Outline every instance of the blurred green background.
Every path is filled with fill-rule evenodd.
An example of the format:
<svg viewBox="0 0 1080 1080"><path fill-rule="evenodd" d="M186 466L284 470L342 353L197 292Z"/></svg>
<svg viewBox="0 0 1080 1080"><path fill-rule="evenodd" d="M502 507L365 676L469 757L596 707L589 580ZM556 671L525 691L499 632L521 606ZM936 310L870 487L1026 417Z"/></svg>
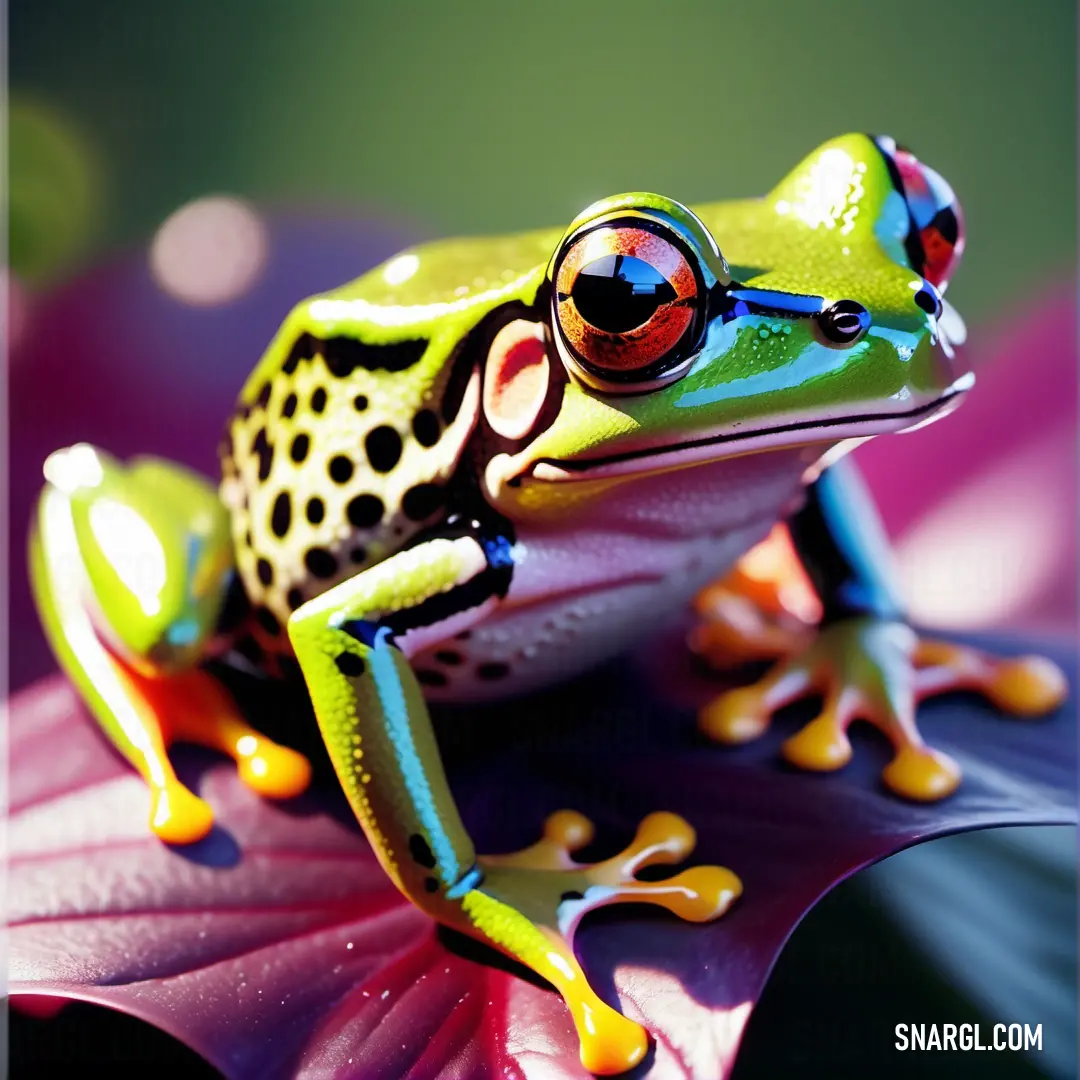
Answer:
<svg viewBox="0 0 1080 1080"><path fill-rule="evenodd" d="M962 199L970 228L967 260L950 297L975 322L1073 267L1076 243L1076 9L1071 0L902 0L797 0L673 2L365 3L358 0L156 0L10 0L12 263L18 276L47 283L116 246L144 240L180 203L215 191L264 201L359 207L440 235L564 223L591 199L617 191L646 187L690 202L763 193L801 156L825 138L851 129L892 134L949 179Z"/></svg>

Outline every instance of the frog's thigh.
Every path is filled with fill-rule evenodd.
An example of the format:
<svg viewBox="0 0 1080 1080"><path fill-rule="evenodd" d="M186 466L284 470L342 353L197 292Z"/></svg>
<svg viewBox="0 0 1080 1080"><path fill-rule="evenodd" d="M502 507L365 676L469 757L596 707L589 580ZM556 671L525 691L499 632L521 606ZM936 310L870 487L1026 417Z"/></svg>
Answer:
<svg viewBox="0 0 1080 1080"><path fill-rule="evenodd" d="M106 648L87 611L85 571L69 501L61 490L48 483L43 491L31 538L31 574L38 611L55 655L101 727L120 752L138 769L151 789L150 827L163 841L190 843L204 837L214 823L210 807L180 783L167 757L167 747L175 740L192 741L230 753L239 763L241 776L261 794L294 795L306 786L309 772L306 760L264 738L243 722L229 696L210 676L194 667L164 673L154 657L154 645L129 654ZM142 462L142 470L153 469L155 498L174 514L162 517L181 522L195 484L191 475L164 462ZM136 607L130 613L129 641L153 640ZM105 465L122 484L134 473L106 458ZM170 573L192 575L192 565L172 565ZM216 498L208 485L202 496L205 505ZM183 662L194 664L200 659L197 651ZM183 588L190 591L194 583L185 579ZM154 531L153 523L144 519L146 530Z"/></svg>
<svg viewBox="0 0 1080 1080"><path fill-rule="evenodd" d="M400 553L311 600L294 613L287 628L305 678L323 738L348 799L384 868L402 892L416 903L427 908L434 894L453 890L472 870L476 856L448 789L422 691L397 641L419 640L425 625L460 629L479 619L495 601L493 572L481 544L471 536L453 539L437 538Z"/></svg>

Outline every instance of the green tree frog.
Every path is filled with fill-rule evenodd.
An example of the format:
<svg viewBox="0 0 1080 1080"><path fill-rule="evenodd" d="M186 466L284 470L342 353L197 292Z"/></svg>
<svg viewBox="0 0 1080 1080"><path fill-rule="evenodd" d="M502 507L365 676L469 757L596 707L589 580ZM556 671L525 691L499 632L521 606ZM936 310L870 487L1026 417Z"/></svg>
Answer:
<svg viewBox="0 0 1080 1080"><path fill-rule="evenodd" d="M649 815L629 849L597 865L571 858L591 837L591 823L570 810L552 816L535 846L512 855L478 857L449 792L425 702L503 697L563 679L627 648L785 521L825 608L821 632L754 686L725 693L703 713L703 728L724 742L753 737L777 708L806 693L824 694L822 714L788 744L791 759L809 768L837 768L850 752L843 731L855 716L881 725L897 748L884 780L909 798L940 798L957 784L957 766L920 739L914 705L921 694L974 685L1018 712L1047 710L1062 694L1060 676L1034 660L1006 663L915 637L889 580L875 520L842 454L859 440L916 427L953 409L974 381L954 354L957 322L941 298L963 247L961 211L947 183L890 139L853 134L826 142L765 197L689 208L665 196L639 192L602 199L562 229L422 245L292 310L242 390L221 448L221 487L156 458L123 463L84 443L51 455L31 541L32 575L41 616L54 650L108 736L149 783L151 829L168 843L194 843L211 829L212 808L177 780L166 753L173 740L193 741L231 754L245 783L269 797L292 797L309 783L307 760L250 728L200 662L224 651L274 677L303 678L342 787L385 871L406 897L436 919L499 948L548 979L565 998L581 1038L583 1064L598 1074L624 1071L645 1055L647 1034L595 995L572 952L573 932L584 912L620 901L652 902L699 922L720 916L742 891L734 872L697 866L663 882L638 880L641 867L684 860L695 844L692 826L669 812Z"/></svg>

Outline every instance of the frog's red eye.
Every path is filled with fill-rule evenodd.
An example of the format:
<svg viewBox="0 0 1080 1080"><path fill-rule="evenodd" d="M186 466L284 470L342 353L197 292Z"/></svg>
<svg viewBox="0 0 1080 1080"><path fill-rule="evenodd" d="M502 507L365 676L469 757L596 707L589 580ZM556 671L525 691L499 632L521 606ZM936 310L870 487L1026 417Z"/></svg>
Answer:
<svg viewBox="0 0 1080 1080"><path fill-rule="evenodd" d="M685 354L684 346L698 321L703 293L698 277L679 245L650 229L624 223L598 227L573 240L558 262L555 278L555 322L573 357L584 366L615 382L640 382L659 377Z"/></svg>

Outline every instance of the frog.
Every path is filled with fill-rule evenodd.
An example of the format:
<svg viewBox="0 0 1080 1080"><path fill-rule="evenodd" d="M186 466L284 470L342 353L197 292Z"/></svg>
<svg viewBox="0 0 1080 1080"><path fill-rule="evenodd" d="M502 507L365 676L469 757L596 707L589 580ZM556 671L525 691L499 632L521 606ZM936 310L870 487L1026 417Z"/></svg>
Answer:
<svg viewBox="0 0 1080 1080"><path fill-rule="evenodd" d="M563 995L579 1036L584 1068L617 1075L644 1059L649 1033L597 995L573 952L575 930L586 913L616 903L654 903L688 921L707 922L726 913L743 892L735 871L694 865L662 880L638 877L645 866L684 863L696 844L692 824L662 808L646 816L627 849L594 864L574 858L594 837L592 821L570 809L549 816L536 843L515 853L478 856L446 783L428 703L505 701L581 673L629 649L784 527L822 603L821 625L794 649L757 627L732 632L747 654L770 653L778 664L754 684L723 691L701 712L701 729L721 743L756 738L779 708L800 697L821 693L822 712L785 745L788 758L806 769L835 770L851 755L845 729L854 717L876 723L895 744L883 779L899 796L940 799L960 782L956 764L924 742L915 723L918 699L958 687L980 690L1014 713L1048 712L1065 694L1061 673L1036 658L998 660L963 646L924 638L909 625L878 518L847 454L867 438L913 430L954 410L975 383L959 349L962 323L943 297L964 249L963 211L946 180L889 137L852 134L829 140L809 154L766 196L689 207L667 196L638 191L600 199L566 225L503 237L437 241L408 249L348 284L302 301L290 312L241 390L220 448L220 484L156 457L122 461L85 442L52 453L30 536L30 571L39 613L55 654L106 735L147 781L150 830L170 845L195 844L213 828L213 809L178 779L167 754L174 741L194 742L232 756L242 781L266 798L291 799L310 784L310 762L251 726L207 665L212 659L304 685L340 785L383 870L405 897L439 923L474 937L529 967Z"/></svg>

